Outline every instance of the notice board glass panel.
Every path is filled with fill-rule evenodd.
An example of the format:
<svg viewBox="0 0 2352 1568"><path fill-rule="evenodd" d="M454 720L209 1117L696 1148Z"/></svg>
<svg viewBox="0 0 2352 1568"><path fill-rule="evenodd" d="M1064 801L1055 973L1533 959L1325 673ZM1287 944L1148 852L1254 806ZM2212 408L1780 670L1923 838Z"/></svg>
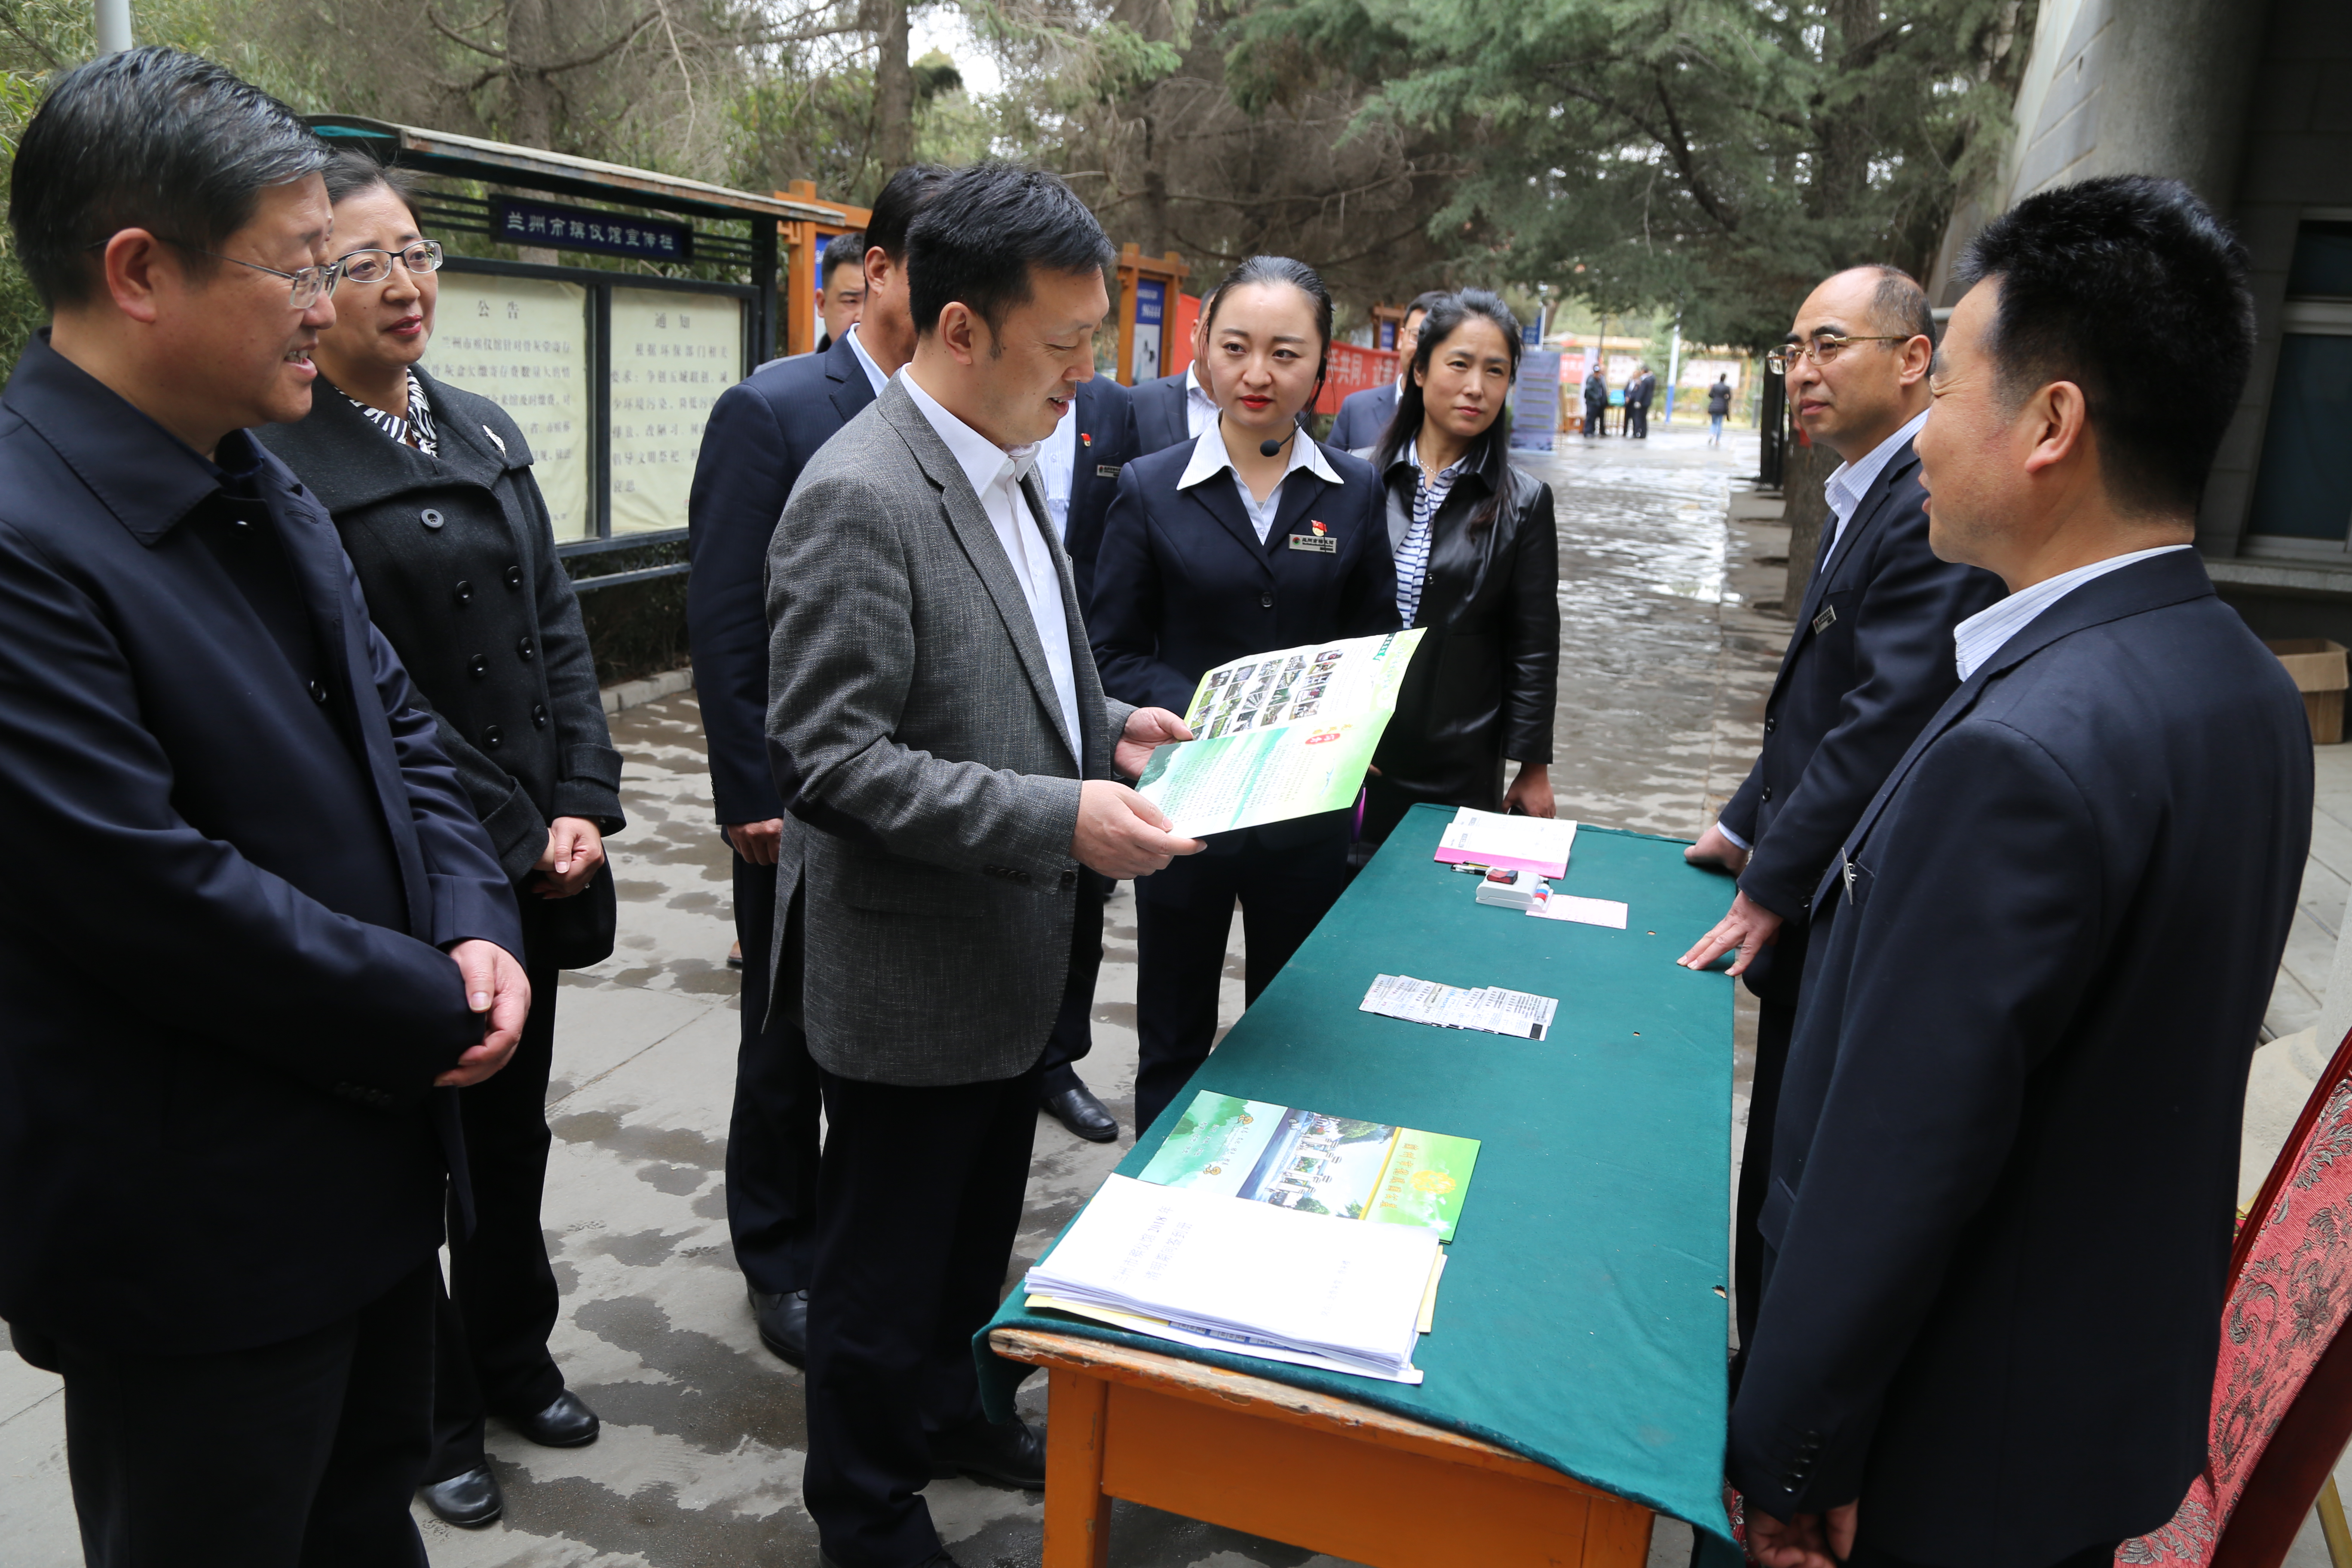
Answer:
<svg viewBox="0 0 2352 1568"><path fill-rule="evenodd" d="M592 537L590 424L587 403L591 365L586 289L579 284L443 269L433 338L424 363L432 374L497 402L519 425L534 455L534 475L549 509L558 542Z"/></svg>
<svg viewBox="0 0 2352 1568"><path fill-rule="evenodd" d="M735 297L617 287L611 289L610 413L611 532L616 535L686 528L688 499L705 423L718 397L743 376L743 301Z"/></svg>
<svg viewBox="0 0 2352 1568"><path fill-rule="evenodd" d="M2352 473L2342 459L2343 431L2352 427L2352 335L2287 333L2283 341L2263 447L2250 517L2250 531L2259 534L2341 542L2352 526Z"/></svg>

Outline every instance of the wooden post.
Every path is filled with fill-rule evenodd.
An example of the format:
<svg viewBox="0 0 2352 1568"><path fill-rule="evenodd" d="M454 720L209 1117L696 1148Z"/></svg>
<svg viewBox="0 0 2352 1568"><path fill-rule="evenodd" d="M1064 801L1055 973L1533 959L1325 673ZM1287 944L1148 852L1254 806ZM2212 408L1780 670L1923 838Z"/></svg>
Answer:
<svg viewBox="0 0 2352 1568"><path fill-rule="evenodd" d="M1045 1516L1044 1568L1107 1568L1112 1500L1102 1491L1108 1413L1108 1384L1081 1373L1055 1366L1049 1370L1049 1429Z"/></svg>
<svg viewBox="0 0 2352 1568"><path fill-rule="evenodd" d="M1145 324L1143 331L1157 334L1155 360L1160 374L1170 374L1169 335L1177 315L1177 300L1190 268L1173 250L1158 258L1141 256L1138 245L1126 244L1117 261L1118 328L1115 378L1123 384L1134 385L1138 331L1139 281L1155 281L1160 296L1160 321Z"/></svg>

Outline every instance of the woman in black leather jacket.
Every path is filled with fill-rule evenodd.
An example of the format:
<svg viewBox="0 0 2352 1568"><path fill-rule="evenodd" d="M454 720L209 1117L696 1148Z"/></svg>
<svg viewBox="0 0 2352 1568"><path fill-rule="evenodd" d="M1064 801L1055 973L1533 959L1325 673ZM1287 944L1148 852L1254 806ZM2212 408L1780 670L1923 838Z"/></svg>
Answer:
<svg viewBox="0 0 2352 1568"><path fill-rule="evenodd" d="M1520 358L1519 323L1498 296L1465 289L1430 310L1391 423L1370 456L1383 483L1402 621L1425 630L1369 778L1362 837L1379 843L1416 801L1552 816L1555 810L1549 778L1559 655L1558 553L1551 489L1509 465L1505 406ZM1506 758L1519 765L1507 790L1503 775Z"/></svg>

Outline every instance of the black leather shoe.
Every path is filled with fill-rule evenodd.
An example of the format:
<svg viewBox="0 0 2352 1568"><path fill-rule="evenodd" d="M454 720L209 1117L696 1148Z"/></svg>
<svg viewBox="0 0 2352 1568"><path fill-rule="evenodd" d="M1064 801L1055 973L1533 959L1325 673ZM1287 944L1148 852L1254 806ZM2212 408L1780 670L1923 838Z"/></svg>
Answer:
<svg viewBox="0 0 2352 1568"><path fill-rule="evenodd" d="M961 1568L955 1560L944 1550L915 1565L915 1568ZM837 1562L820 1551L818 1561L821 1568L842 1568Z"/></svg>
<svg viewBox="0 0 2352 1568"><path fill-rule="evenodd" d="M982 1421L953 1431L932 1434L929 1439L932 1478L942 1479L961 1474L1034 1491L1045 1490L1046 1443L1044 1431L1019 1421L999 1424Z"/></svg>
<svg viewBox="0 0 2352 1568"><path fill-rule="evenodd" d="M1041 1107L1074 1134L1089 1142L1103 1143L1116 1141L1119 1130L1116 1120L1097 1096L1082 1085L1046 1096Z"/></svg>
<svg viewBox="0 0 2352 1568"><path fill-rule="evenodd" d="M554 1447L577 1447L595 1442L602 1427L599 1417L568 1389L543 1409L530 1415L507 1416L509 1423L537 1445Z"/></svg>
<svg viewBox="0 0 2352 1568"><path fill-rule="evenodd" d="M487 1526L501 1517L503 1510L503 1494L492 1471L486 1465L422 1487L419 1493L432 1512L445 1522L460 1528L474 1529Z"/></svg>
<svg viewBox="0 0 2352 1568"><path fill-rule="evenodd" d="M806 1367L808 1298L806 1290L770 1293L753 1289L748 1291L762 1344L779 1358L798 1369Z"/></svg>

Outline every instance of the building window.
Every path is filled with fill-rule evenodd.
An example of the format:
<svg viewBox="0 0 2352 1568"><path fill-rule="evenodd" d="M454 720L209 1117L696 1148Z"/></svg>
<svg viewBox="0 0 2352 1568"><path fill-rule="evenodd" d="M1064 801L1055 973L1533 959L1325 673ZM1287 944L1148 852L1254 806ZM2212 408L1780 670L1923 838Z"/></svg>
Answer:
<svg viewBox="0 0 2352 1568"><path fill-rule="evenodd" d="M2250 531L2268 537L2344 544L2352 530L2352 221L2314 221L2300 226L2282 320L2284 329L2250 515Z"/></svg>

